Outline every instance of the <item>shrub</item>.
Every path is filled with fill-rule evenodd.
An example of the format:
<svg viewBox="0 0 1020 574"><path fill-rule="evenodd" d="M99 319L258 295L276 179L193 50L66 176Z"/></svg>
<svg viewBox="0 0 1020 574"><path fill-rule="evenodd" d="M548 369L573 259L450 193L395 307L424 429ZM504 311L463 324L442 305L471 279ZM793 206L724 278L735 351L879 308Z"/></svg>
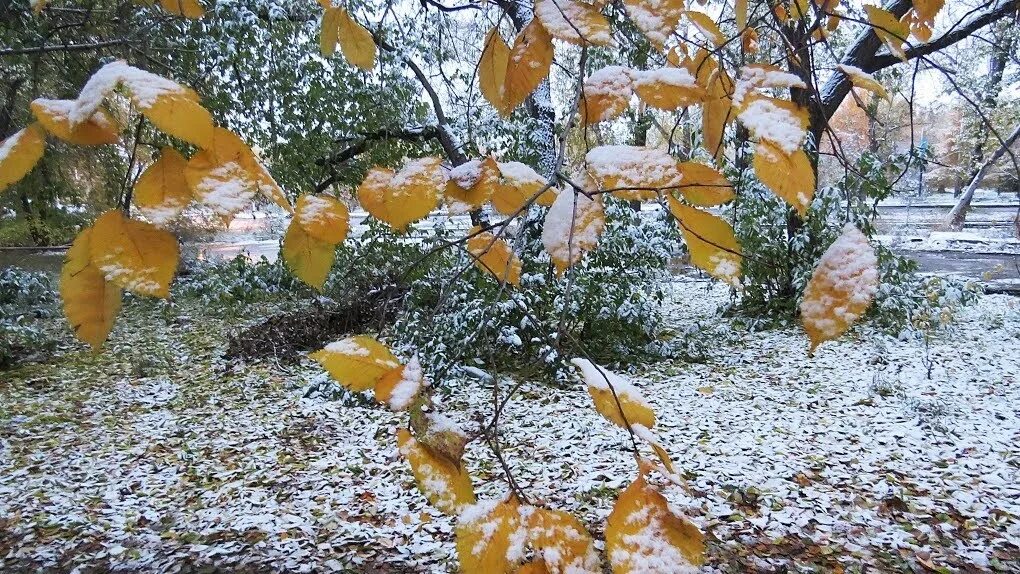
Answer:
<svg viewBox="0 0 1020 574"><path fill-rule="evenodd" d="M43 329L39 320L52 317L57 313L57 295L51 280L46 274L27 271L17 267L8 267L0 271L0 368L6 368L23 361L32 359L53 349L56 343Z"/></svg>
<svg viewBox="0 0 1020 574"><path fill-rule="evenodd" d="M270 262L264 256L252 261L244 254L240 254L232 259L207 261L199 260L192 260L180 275L180 279L174 287L179 296L197 299L211 308L220 308L228 310L270 297L302 291L308 291L285 266L281 260Z"/></svg>

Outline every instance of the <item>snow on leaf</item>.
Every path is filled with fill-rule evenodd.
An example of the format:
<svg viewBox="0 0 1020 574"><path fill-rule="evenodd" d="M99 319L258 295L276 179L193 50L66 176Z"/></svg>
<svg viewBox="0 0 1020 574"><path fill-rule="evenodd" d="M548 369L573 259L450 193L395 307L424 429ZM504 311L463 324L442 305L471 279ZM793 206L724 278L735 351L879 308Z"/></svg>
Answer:
<svg viewBox="0 0 1020 574"><path fill-rule="evenodd" d="M665 43L677 28L684 9L684 0L624 0L624 4L627 14L635 25L657 49L661 50Z"/></svg>
<svg viewBox="0 0 1020 574"><path fill-rule="evenodd" d="M107 64L95 72L85 84L68 115L71 125L75 126L91 118L110 94L120 86L124 87L135 105L144 110L153 106L161 96L174 96L198 102L198 96L193 91L173 81L129 65L121 59Z"/></svg>
<svg viewBox="0 0 1020 574"><path fill-rule="evenodd" d="M204 15L205 11L199 0L160 0L161 7L167 12L171 14L185 17L191 19L199 19Z"/></svg>
<svg viewBox="0 0 1020 574"><path fill-rule="evenodd" d="M809 158L803 149L797 149L793 154L788 154L770 141L762 140L757 143L753 161L755 173L759 180L777 195L797 210L802 217L805 215L813 199L815 188L815 176Z"/></svg>
<svg viewBox="0 0 1020 574"><path fill-rule="evenodd" d="M654 200L658 194L657 189L674 188L681 184L682 177L677 168L677 161L663 149L640 146L614 145L606 145L591 149L585 156L585 165L591 178L601 189L632 188L637 189L623 189L612 192L615 196L629 200Z"/></svg>
<svg viewBox="0 0 1020 574"><path fill-rule="evenodd" d="M588 125L613 119L622 114L628 107L633 92L632 77L632 69L621 66L607 66L594 72L585 79L582 88L581 116L583 124Z"/></svg>
<svg viewBox="0 0 1020 574"><path fill-rule="evenodd" d="M871 75L856 67L842 64L837 66L838 70L846 75L851 81L854 86L860 88L867 90L885 99L891 103L892 99L889 93L881 83Z"/></svg>
<svg viewBox="0 0 1020 574"><path fill-rule="evenodd" d="M60 279L60 291L64 312L78 339L90 345L97 352L106 340L112 328L121 307L121 289L108 282L102 272L92 263L90 245L92 229L87 227L78 234L65 256Z"/></svg>
<svg viewBox="0 0 1020 574"><path fill-rule="evenodd" d="M899 21L894 14L877 6L865 4L864 8L869 22L874 32L882 41L893 55L902 60L906 61L906 55L903 46L909 34L909 26Z"/></svg>
<svg viewBox="0 0 1020 574"><path fill-rule="evenodd" d="M159 158L144 171L134 186L132 198L140 214L158 226L165 226L169 221L178 216L181 212L192 200L192 194L184 175L184 171L188 161L174 149L169 147L164 147Z"/></svg>
<svg viewBox="0 0 1020 574"><path fill-rule="evenodd" d="M400 363L387 347L370 336L359 335L340 340L329 344L321 350L311 353L309 357L318 362L328 371L332 378L349 390L360 392L374 388L384 376L393 371L402 369Z"/></svg>
<svg viewBox="0 0 1020 574"><path fill-rule="evenodd" d="M339 36L339 22L341 14L345 10L342 8L326 7L320 21L319 45L321 55L327 58L331 57L335 51Z"/></svg>
<svg viewBox="0 0 1020 574"><path fill-rule="evenodd" d="M734 286L740 285L742 262L741 249L734 235L732 227L724 220L712 214L683 204L669 194L667 198L670 210L678 221L683 236L689 250L692 263L713 276Z"/></svg>
<svg viewBox="0 0 1020 574"><path fill-rule="evenodd" d="M551 574L598 574L602 571L599 557L592 538L580 520L567 512L530 506L520 508L527 532L527 541L544 563L545 571Z"/></svg>
<svg viewBox="0 0 1020 574"><path fill-rule="evenodd" d="M440 192L447 186L447 175L441 165L442 161L439 157L424 157L407 161L399 172L394 173L390 170L377 167L371 169L357 189L358 201L372 216L388 224L396 231L402 232L412 223L425 217L437 206Z"/></svg>
<svg viewBox="0 0 1020 574"><path fill-rule="evenodd" d="M705 560L704 536L693 523L673 511L662 494L652 487L640 476L620 494L606 524L606 551L614 574L681 574L697 572Z"/></svg>
<svg viewBox="0 0 1020 574"><path fill-rule="evenodd" d="M689 161L677 164L677 168L682 176L681 186L679 190L687 201L697 206L708 207L720 205L732 200L735 195L733 185L722 173L710 166L695 162Z"/></svg>
<svg viewBox="0 0 1020 574"><path fill-rule="evenodd" d="M534 202L546 206L551 205L556 196L555 192L549 187L547 181L533 169L524 163L515 162L498 162L499 177L492 193L492 205L495 210L504 215L515 215L537 194L541 193Z"/></svg>
<svg viewBox="0 0 1020 574"><path fill-rule="evenodd" d="M343 242L349 232L349 213L346 205L330 195L320 195L302 194L297 200L294 217L302 227L306 233L323 242L335 245Z"/></svg>
<svg viewBox="0 0 1020 574"><path fill-rule="evenodd" d="M214 212L224 218L229 218L249 205L258 189L258 180L237 161L224 161L217 163L215 158L206 150L198 152L189 159L185 172L185 177L196 200L210 208Z"/></svg>
<svg viewBox="0 0 1020 574"><path fill-rule="evenodd" d="M392 410L396 412L407 410L418 395L419 391L425 386L424 379L424 374L417 356L415 356L404 366L391 370L382 376L375 385L374 392L375 399L379 402L386 405Z"/></svg>
<svg viewBox="0 0 1020 574"><path fill-rule="evenodd" d="M511 497L505 500L486 500L465 508L460 515L456 529L456 546L462 574L488 574L512 572L513 567L523 561L527 530L523 527L519 504L515 498Z"/></svg>
<svg viewBox="0 0 1020 574"><path fill-rule="evenodd" d="M656 69L632 72L633 89L640 99L649 105L659 109L668 110L674 110L692 105L704 100L706 94L704 89L698 85L694 76L685 68L666 67Z"/></svg>
<svg viewBox="0 0 1020 574"><path fill-rule="evenodd" d="M170 233L151 224L126 218L120 210L112 209L102 214L94 223L89 242L91 261L111 283L135 294L165 298L169 296L169 287L179 263L179 249L177 239Z"/></svg>
<svg viewBox="0 0 1020 574"><path fill-rule="evenodd" d="M476 226L469 231L469 235L473 235L466 243L466 249L473 257L478 268L492 276L500 283L505 282L515 286L519 286L521 270L521 262L507 243L489 232L479 232L480 228Z"/></svg>
<svg viewBox="0 0 1020 574"><path fill-rule="evenodd" d="M545 217L542 233L542 240L545 250L550 256L559 276L562 275L565 270L578 261L585 252L594 249L605 226L605 216L601 198L590 199L583 194L564 189L556 198Z"/></svg>
<svg viewBox="0 0 1020 574"><path fill-rule="evenodd" d="M486 37L483 51L480 58L478 74L479 78L479 87L483 97L502 115L507 117L513 108L507 108L506 90L507 71L510 54L510 48L503 39L499 32L498 27L494 26L488 33Z"/></svg>
<svg viewBox="0 0 1020 574"><path fill-rule="evenodd" d="M299 221L298 217L293 217L284 236L281 251L283 260L296 276L303 282L316 289L321 291L334 262L336 245L318 238L308 233Z"/></svg>
<svg viewBox="0 0 1020 574"><path fill-rule="evenodd" d="M445 193L445 200L449 206L450 212L455 214L466 213L485 204L492 196L497 187L500 175L497 163L490 157L479 159L470 160L450 170Z"/></svg>
<svg viewBox="0 0 1020 574"><path fill-rule="evenodd" d="M471 477L462 462L454 462L436 454L432 449L414 438L407 429L397 429L397 441L400 454L406 458L410 464L419 489L434 507L447 514L457 516L476 503ZM480 541L483 533L476 533L473 526L465 526L465 536L472 540L471 548ZM462 527L458 526L458 552L460 547ZM462 556L461 566L467 573Z"/></svg>
<svg viewBox="0 0 1020 574"><path fill-rule="evenodd" d="M39 123L33 123L0 142L0 191L17 182L26 176L32 170L42 157L45 149L45 132Z"/></svg>
<svg viewBox="0 0 1020 574"><path fill-rule="evenodd" d="M592 397L597 411L613 423L625 429L634 424L639 424L648 428L654 426L656 418L653 409L637 388L627 379L584 358L574 358L570 362L578 367L585 382L589 393Z"/></svg>
<svg viewBox="0 0 1020 574"><path fill-rule="evenodd" d="M754 138L770 140L787 154L793 154L802 144L805 138L808 124L807 110L790 101L754 94L744 99L742 108L737 117Z"/></svg>
<svg viewBox="0 0 1020 574"><path fill-rule="evenodd" d="M596 6L575 0L536 0L534 6L534 14L549 34L558 39L577 45L591 44L602 46L612 45L613 41L609 21L601 14Z"/></svg>
<svg viewBox="0 0 1020 574"><path fill-rule="evenodd" d="M754 89L805 88L805 84L801 78L776 66L765 64L755 64L742 67L739 73L737 82L732 97L735 106L742 106L744 98Z"/></svg>
<svg viewBox="0 0 1020 574"><path fill-rule="evenodd" d="M504 84L504 106L500 111L505 117L528 97L549 74L553 58L553 49L552 38L537 18L533 18L523 30L516 37L509 56Z"/></svg>
<svg viewBox="0 0 1020 574"><path fill-rule="evenodd" d="M119 127L113 117L105 110L100 109L86 121L73 127L68 117L75 104L75 100L56 100L39 98L31 102L30 106L34 115L41 125L52 135L73 144L90 146L116 143L119 139Z"/></svg>
<svg viewBox="0 0 1020 574"><path fill-rule="evenodd" d="M364 70L371 70L375 65L377 48L373 38L371 32L351 17L347 11L341 8L337 23L339 30L338 38L342 52L348 63Z"/></svg>
<svg viewBox="0 0 1020 574"><path fill-rule="evenodd" d="M846 332L853 323L863 315L871 304L878 287L879 279L876 253L865 237L854 225L847 223L840 236L822 255L805 289L800 305L801 320L810 340L810 352L823 342L837 338Z"/></svg>

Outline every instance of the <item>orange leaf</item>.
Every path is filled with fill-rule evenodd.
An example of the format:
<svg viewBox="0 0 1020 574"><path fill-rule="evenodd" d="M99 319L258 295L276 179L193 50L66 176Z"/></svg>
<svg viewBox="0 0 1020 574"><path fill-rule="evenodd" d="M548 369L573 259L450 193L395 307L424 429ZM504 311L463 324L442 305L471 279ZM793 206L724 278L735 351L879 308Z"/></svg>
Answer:
<svg viewBox="0 0 1020 574"><path fill-rule="evenodd" d="M753 162L755 173L761 182L795 209L803 217L806 213L812 201L815 189L815 176L809 158L803 149L798 149L792 154L787 154L777 146L766 140L761 140L756 146Z"/></svg>
<svg viewBox="0 0 1020 574"><path fill-rule="evenodd" d="M628 380L586 359L576 358L570 362L580 369L597 411L613 423L623 428L629 428L629 425L638 424L651 429L655 423L655 414L651 406L636 387Z"/></svg>
<svg viewBox="0 0 1020 574"><path fill-rule="evenodd" d="M426 217L438 204L439 192L446 188L447 176L441 165L442 161L439 157L424 157L411 160L397 173L383 168L372 168L357 190L359 202L372 216L388 224L396 231L402 232L412 223Z"/></svg>
<svg viewBox="0 0 1020 574"><path fill-rule="evenodd" d="M72 144L89 146L109 144L119 142L119 127L113 117L105 110L99 109L86 121L73 127L68 117L75 104L75 100L52 100L39 98L33 101L30 106L34 115L41 125L51 134Z"/></svg>
<svg viewBox="0 0 1020 574"><path fill-rule="evenodd" d="M509 56L504 85L504 106L500 111L505 116L522 103L548 75L553 58L552 38L537 18L533 18L529 24L517 35Z"/></svg>
<svg viewBox="0 0 1020 574"><path fill-rule="evenodd" d="M346 205L330 195L316 195L304 194L298 197L294 216L306 233L323 242L335 245L343 242L349 232L349 213Z"/></svg>
<svg viewBox="0 0 1020 574"><path fill-rule="evenodd" d="M32 170L42 157L45 149L45 132L39 123L33 123L0 142L0 191L21 180Z"/></svg>
<svg viewBox="0 0 1020 574"><path fill-rule="evenodd" d="M318 362L328 371L332 378L349 390L360 392L374 388L385 375L401 368L399 361L385 345L368 336L359 335L331 343L322 349L310 354L310 358Z"/></svg>
<svg viewBox="0 0 1020 574"><path fill-rule="evenodd" d="M300 280L321 292L335 259L335 244L319 239L308 233L295 216L291 221L284 237L281 249L282 258L288 266Z"/></svg>
<svg viewBox="0 0 1020 574"><path fill-rule="evenodd" d="M741 248L734 235L732 227L725 221L713 214L684 205L672 196L667 196L669 207L681 227L681 231L689 250L692 263L711 275L736 287L740 283L742 262Z"/></svg>
<svg viewBox="0 0 1020 574"><path fill-rule="evenodd" d="M476 501L471 478L462 462L455 462L438 455L429 447L416 440L407 429L398 429L397 436L399 452L409 461L419 488L433 506L447 514L458 515ZM457 528L458 553L460 553L462 537L472 542L468 548L473 548L480 540L472 524ZM461 554L461 566L463 572L470 572L464 558ZM486 570L473 570L479 572L489 572Z"/></svg>
<svg viewBox="0 0 1020 574"><path fill-rule="evenodd" d="M496 237L490 232L478 232L480 228L476 226L470 230L469 235L473 235L466 243L466 249L473 257L477 267L491 275L499 282L506 282L515 286L519 286L521 271L521 262L506 242Z"/></svg>
<svg viewBox="0 0 1020 574"><path fill-rule="evenodd" d="M505 83L507 79L507 71L510 54L510 49L500 34L497 27L493 27L486 36L484 47L479 63L479 86L483 97L502 115L507 117L513 108L507 108Z"/></svg>
<svg viewBox="0 0 1020 574"><path fill-rule="evenodd" d="M177 239L170 233L151 224L126 218L120 210L114 209L106 212L99 217L93 226L89 242L91 261L105 275L106 279L115 285L137 294L165 298L169 297L169 287L179 263L179 251Z"/></svg>
<svg viewBox="0 0 1020 574"><path fill-rule="evenodd" d="M682 176L680 191L687 201L698 206L709 207L723 204L733 199L735 195L732 183L719 171L709 166L699 163L689 161L678 164L678 169Z"/></svg>
<svg viewBox="0 0 1020 574"><path fill-rule="evenodd" d="M139 211L144 217L159 226L163 226L178 215L192 201L192 195L184 175L184 171L187 165L187 160L171 147L164 147L159 158L142 173L135 185L133 192L133 200Z"/></svg>
<svg viewBox="0 0 1020 574"><path fill-rule="evenodd" d="M95 351L99 350L108 337L121 307L121 289L106 281L104 274L92 263L90 245L92 229L86 228L80 232L65 255L60 281L60 291L64 312L78 339L89 344Z"/></svg>

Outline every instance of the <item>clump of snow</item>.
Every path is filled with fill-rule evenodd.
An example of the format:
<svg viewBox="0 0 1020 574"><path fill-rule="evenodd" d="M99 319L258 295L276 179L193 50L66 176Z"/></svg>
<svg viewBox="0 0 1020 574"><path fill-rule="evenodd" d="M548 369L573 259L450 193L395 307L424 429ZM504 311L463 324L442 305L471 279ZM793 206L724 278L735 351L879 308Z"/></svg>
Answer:
<svg viewBox="0 0 1020 574"><path fill-rule="evenodd" d="M193 191L198 199L216 213L223 216L233 215L248 206L254 197L257 187L257 183L253 181L249 173L238 162L226 162L211 169L199 180L194 184Z"/></svg>
<svg viewBox="0 0 1020 574"><path fill-rule="evenodd" d="M573 0L537 0L534 5L534 13L546 30L554 37L578 44L587 43L599 45L607 45L613 42L609 26L590 25L593 18L591 12L595 10L591 5Z"/></svg>
<svg viewBox="0 0 1020 574"><path fill-rule="evenodd" d="M579 260L583 253L594 248L605 226L601 203L580 193L564 190L558 194L546 215L542 231L542 241L546 252L557 262L563 263L559 267L567 267Z"/></svg>
<svg viewBox="0 0 1020 574"><path fill-rule="evenodd" d="M583 89L585 96L615 96L629 98L632 93L633 70L627 67L614 65L601 68L585 78Z"/></svg>
<svg viewBox="0 0 1020 574"><path fill-rule="evenodd" d="M403 411L407 409L420 390L424 385L424 374L417 356L418 355L414 355L403 368L401 378L394 387L388 399L387 404L392 411Z"/></svg>
<svg viewBox="0 0 1020 574"><path fill-rule="evenodd" d="M644 0L624 3L625 9L632 22L638 27L653 44L661 47L676 29L683 12L683 4L664 0Z"/></svg>
<svg viewBox="0 0 1020 574"><path fill-rule="evenodd" d="M547 183L545 179L532 168L525 163L514 161L497 163L501 176L511 181L515 185L522 187L530 185L538 185L543 186Z"/></svg>
<svg viewBox="0 0 1020 574"><path fill-rule="evenodd" d="M325 346L324 350L330 353L359 357L366 357L371 355L371 351L366 347L362 346L355 338L347 338L330 343Z"/></svg>
<svg viewBox="0 0 1020 574"><path fill-rule="evenodd" d="M464 438L468 438L468 435L462 429L458 423L448 416L437 411L427 412L428 426L429 433L451 433Z"/></svg>
<svg viewBox="0 0 1020 574"><path fill-rule="evenodd" d="M671 188L680 185L682 176L677 167L677 160L662 149L640 146L618 145L607 145L593 148L585 155L585 165L596 182L607 183L612 187L635 188Z"/></svg>
<svg viewBox="0 0 1020 574"><path fill-rule="evenodd" d="M696 80L686 68L676 67L664 67L662 68L636 71L632 72L633 82L635 88L658 86L659 87L682 88L697 88Z"/></svg>
<svg viewBox="0 0 1020 574"><path fill-rule="evenodd" d="M82 89L68 116L73 127L85 121L95 113L106 97L120 85L124 85L135 104L141 108L147 108L153 105L159 97L171 94L183 95L189 93L184 87L173 81L129 65L124 60L118 60L105 65L93 74Z"/></svg>
<svg viewBox="0 0 1020 574"><path fill-rule="evenodd" d="M459 188L467 190L474 186L481 177L483 164L481 160L477 159L473 159L453 168L449 172L449 179L453 181Z"/></svg>
<svg viewBox="0 0 1020 574"><path fill-rule="evenodd" d="M7 138L0 144L0 164L2 164L18 145L27 132L27 128L23 128Z"/></svg>
<svg viewBox="0 0 1020 574"><path fill-rule="evenodd" d="M756 138L766 139L774 143L786 153L791 154L797 151L803 142L806 135L806 130L800 118L792 111L778 105L768 98L756 97L738 114L738 119L750 131L752 136Z"/></svg>
<svg viewBox="0 0 1020 574"><path fill-rule="evenodd" d="M298 204L299 209L296 215L301 222L307 224L315 222L328 222L332 220L334 209L334 203L324 197L316 195L308 194Z"/></svg>
<svg viewBox="0 0 1020 574"><path fill-rule="evenodd" d="M806 88L805 84L801 78L794 74L768 66L758 65L750 65L741 68L732 98L734 105L738 107L742 105L744 98L752 89L761 88Z"/></svg>

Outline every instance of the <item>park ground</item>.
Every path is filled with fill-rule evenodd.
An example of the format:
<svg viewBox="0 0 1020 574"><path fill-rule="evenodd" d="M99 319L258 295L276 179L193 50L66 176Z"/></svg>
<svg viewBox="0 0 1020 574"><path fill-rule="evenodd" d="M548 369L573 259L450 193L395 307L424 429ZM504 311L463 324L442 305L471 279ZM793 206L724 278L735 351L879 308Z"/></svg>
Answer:
<svg viewBox="0 0 1020 574"><path fill-rule="evenodd" d="M308 393L327 380L316 364L230 363L222 358L229 333L260 318L210 315L197 306L132 300L118 323L105 353L95 355L67 337L50 359L0 374L0 571L257 572L455 572L452 520L429 507L396 449L394 430L404 419L358 397ZM660 416L656 430L692 489L666 488L667 496L708 534L710 572L1017 572L1020 560L1020 298L987 294L961 311L954 324L928 339L887 337L862 327L808 357L806 337L796 328L751 332L717 313L728 297L724 288L685 277L671 286L667 314L677 326L715 340L708 355L694 362L674 360L636 366L632 376ZM574 512L598 539L617 492L636 476L627 436L599 416L580 382L560 388L530 380L503 416L503 441L510 466L531 499ZM470 430L488 410L490 393L478 379L438 381L444 409ZM466 456L480 498L503 495L502 472L482 445L470 445Z"/></svg>

